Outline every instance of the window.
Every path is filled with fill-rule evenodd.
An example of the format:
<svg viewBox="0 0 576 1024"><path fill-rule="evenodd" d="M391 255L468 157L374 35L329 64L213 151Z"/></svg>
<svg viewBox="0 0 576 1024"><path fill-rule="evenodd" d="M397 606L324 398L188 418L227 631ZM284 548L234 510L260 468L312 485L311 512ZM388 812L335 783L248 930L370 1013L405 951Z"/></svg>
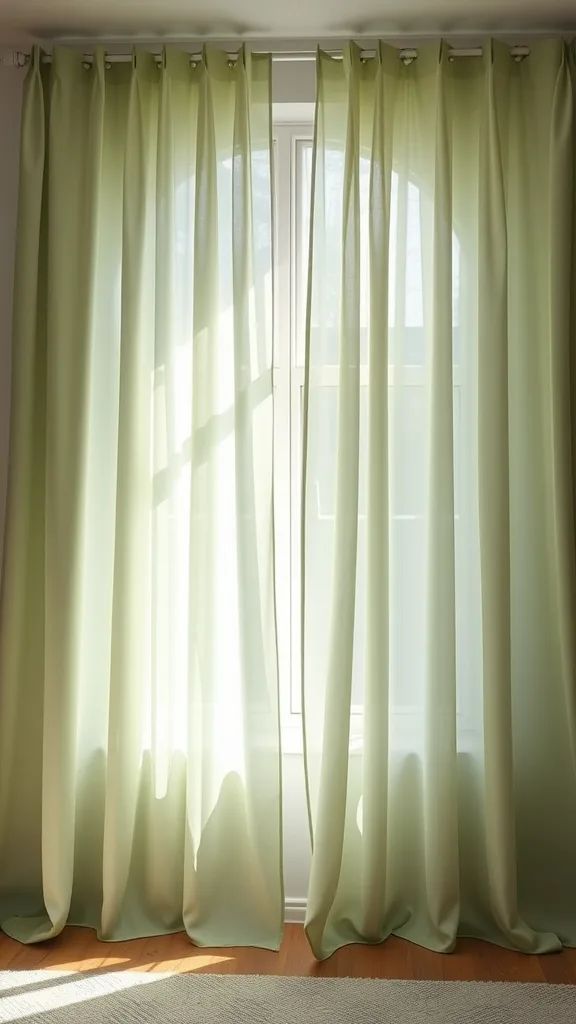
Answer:
<svg viewBox="0 0 576 1024"><path fill-rule="evenodd" d="M420 705L425 655L424 621L425 583L423 579L427 466L425 460L427 420L425 296L423 284L422 221L431 214L432 202L414 181L394 171L391 183L389 294L389 399L390 429L394 431L393 451L403 456L392 460L391 549L391 697L394 714L409 715ZM277 561L277 598L282 719L285 736L299 735L301 706L300 579L301 464L307 282L312 166L313 126L311 122L275 125L276 229L275 384L275 505ZM324 323L311 325L311 331L321 331L322 360L311 367L311 386L318 390L310 413L322 419L323 457L314 461L318 514L309 541L321 548L331 541L334 519L339 324L329 314L339 304L327 302ZM458 546L460 451L460 373L459 360L460 246L453 236L453 311L455 482L455 527ZM352 693L354 719L360 731L364 674L364 588L359 577ZM369 312L366 288L361 296L361 437L367 438ZM338 218L342 186L342 157L336 153L327 174L326 215ZM363 237L367 240L370 162L360 159L360 206ZM359 573L364 574L366 505L365 485L360 488ZM328 256L325 275L327 291L339 286L340 265L331 266ZM368 244L361 245L361 281L368 277ZM318 595L319 616L330 614L330 603ZM367 444L361 443L360 480L367 478L363 458ZM406 629L414 628L413 643L406 643Z"/></svg>

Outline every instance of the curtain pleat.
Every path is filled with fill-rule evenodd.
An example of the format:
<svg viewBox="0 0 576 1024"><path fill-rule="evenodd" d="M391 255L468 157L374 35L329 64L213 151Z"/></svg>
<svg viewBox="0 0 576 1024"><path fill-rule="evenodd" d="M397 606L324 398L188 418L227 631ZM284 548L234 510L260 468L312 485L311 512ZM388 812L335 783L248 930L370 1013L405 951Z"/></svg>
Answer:
<svg viewBox="0 0 576 1024"><path fill-rule="evenodd" d="M313 854L306 928L315 954L322 958L349 941L381 941L392 932L439 951L453 948L457 935L475 936L532 953L576 943L574 888L576 777L574 765L574 498L572 457L574 307L573 54L560 39L535 43L521 63L503 45L487 42L481 59L452 60L444 43L426 46L407 64L386 46L368 63L352 45L341 62L319 52L304 423L303 572L303 710Z"/></svg>
<svg viewBox="0 0 576 1024"><path fill-rule="evenodd" d="M389 308L389 265L388 242L390 234L392 113L393 91L384 93L382 86L383 68L387 53L381 46L378 55L369 190L370 321L369 354L371 372L368 384L368 422L367 459L371 470L367 483L367 512L366 643L366 701L373 711L366 723L363 766L363 823L367 841L363 848L362 926L367 936L377 939L379 934L379 907L384 897L386 866L386 844L388 797L389 662L390 640L388 599L390 568L389 536L386 527L389 518L388 463L390 419L387 401L382 403L382 395L388 392L388 332L381 326L387 324ZM381 780L379 792L368 784L373 776Z"/></svg>
<svg viewBox="0 0 576 1024"><path fill-rule="evenodd" d="M348 764L346 756L349 737L348 709L350 705L351 691L358 520L359 422L359 383L360 337L359 332L360 264L359 181L358 173L359 119L358 84L354 61L350 65L350 93L344 114L347 124L342 183L341 237L338 241L341 251L341 316L344 327L340 336L339 371L339 405L337 462L335 473L336 530L332 590L328 597L330 605L330 638L328 652L327 690L319 785L327 798L318 812L315 842L322 855L312 866L310 888L311 893L322 892L321 903L326 907L330 905L337 887L344 829ZM313 943L314 929L324 927L325 921L307 925Z"/></svg>
<svg viewBox="0 0 576 1024"><path fill-rule="evenodd" d="M167 48L159 65L150 53L136 50L131 64L108 64L100 50L89 65L75 52L56 47L49 68L35 51L25 88L17 266L10 474L0 645L0 914L4 931L29 943L57 935L67 923L93 926L109 940L186 929L198 945L279 945L282 923L280 764L273 575L272 482L272 294L270 57L241 53L237 63L210 49L192 66L188 54Z"/></svg>
<svg viewBox="0 0 576 1024"><path fill-rule="evenodd" d="M459 906L457 831L456 684L454 451L453 444L454 397L452 351L452 125L443 64L448 58L447 47L441 46L436 77L436 98L434 152L433 219L431 244L432 258L430 309L424 304L425 339L429 349L427 383L429 390L427 519L426 544L427 599L425 692L423 701L424 729L423 764L424 857L426 900L430 916L430 930L440 936L443 943L449 943L458 920Z"/></svg>

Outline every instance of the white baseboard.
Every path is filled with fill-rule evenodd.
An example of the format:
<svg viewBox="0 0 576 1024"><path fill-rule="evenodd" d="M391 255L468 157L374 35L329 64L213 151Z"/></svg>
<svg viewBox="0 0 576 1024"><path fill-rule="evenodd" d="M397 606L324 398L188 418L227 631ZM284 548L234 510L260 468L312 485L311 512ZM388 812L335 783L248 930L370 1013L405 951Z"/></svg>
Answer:
<svg viewBox="0 0 576 1024"><path fill-rule="evenodd" d="M303 898L285 898L285 923L292 923L303 924L305 920L307 900Z"/></svg>

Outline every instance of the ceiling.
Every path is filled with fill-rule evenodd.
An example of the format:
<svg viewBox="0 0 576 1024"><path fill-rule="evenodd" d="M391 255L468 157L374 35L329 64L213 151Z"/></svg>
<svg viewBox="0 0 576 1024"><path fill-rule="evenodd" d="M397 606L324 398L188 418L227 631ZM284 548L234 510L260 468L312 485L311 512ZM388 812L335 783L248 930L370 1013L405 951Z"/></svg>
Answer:
<svg viewBox="0 0 576 1024"><path fill-rule="evenodd" d="M461 36L487 32L503 34L576 29L576 5L574 0L0 0L0 39L10 43L38 40L98 37L109 40L117 38L217 38L222 40L243 37L249 39L323 39L352 36L357 38L381 35L396 37L442 33Z"/></svg>

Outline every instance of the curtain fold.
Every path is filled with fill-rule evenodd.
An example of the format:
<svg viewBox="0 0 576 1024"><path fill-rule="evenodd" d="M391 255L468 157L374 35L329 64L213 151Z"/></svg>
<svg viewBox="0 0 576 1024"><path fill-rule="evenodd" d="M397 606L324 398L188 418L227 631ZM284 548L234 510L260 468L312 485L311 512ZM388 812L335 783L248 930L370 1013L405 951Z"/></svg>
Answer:
<svg viewBox="0 0 576 1024"><path fill-rule="evenodd" d="M273 571L272 488L272 274L270 57L241 52L237 63L210 49L195 64L181 51L165 49L160 67L148 52L136 51L131 65L107 64L102 50L86 65L79 53L58 47L48 68L36 49L25 85L16 278L11 446L0 641L0 912L3 930L26 942L48 939L69 923L94 926L102 937L114 939L181 929L200 945L254 944L277 948L282 928L280 765Z"/></svg>
<svg viewBox="0 0 576 1024"><path fill-rule="evenodd" d="M365 62L352 44L341 62L318 52L304 424L302 599L304 740L313 851L306 928L313 950L320 959L347 942L379 942L392 932L439 951L452 949L458 934L479 937L531 953L576 943L574 869L576 851L574 474L572 457L574 354L574 86L574 53L561 39L531 45L529 57L517 63L506 46L488 41L480 59L451 60L445 44L427 45L406 65L392 48L381 45L376 60Z"/></svg>

